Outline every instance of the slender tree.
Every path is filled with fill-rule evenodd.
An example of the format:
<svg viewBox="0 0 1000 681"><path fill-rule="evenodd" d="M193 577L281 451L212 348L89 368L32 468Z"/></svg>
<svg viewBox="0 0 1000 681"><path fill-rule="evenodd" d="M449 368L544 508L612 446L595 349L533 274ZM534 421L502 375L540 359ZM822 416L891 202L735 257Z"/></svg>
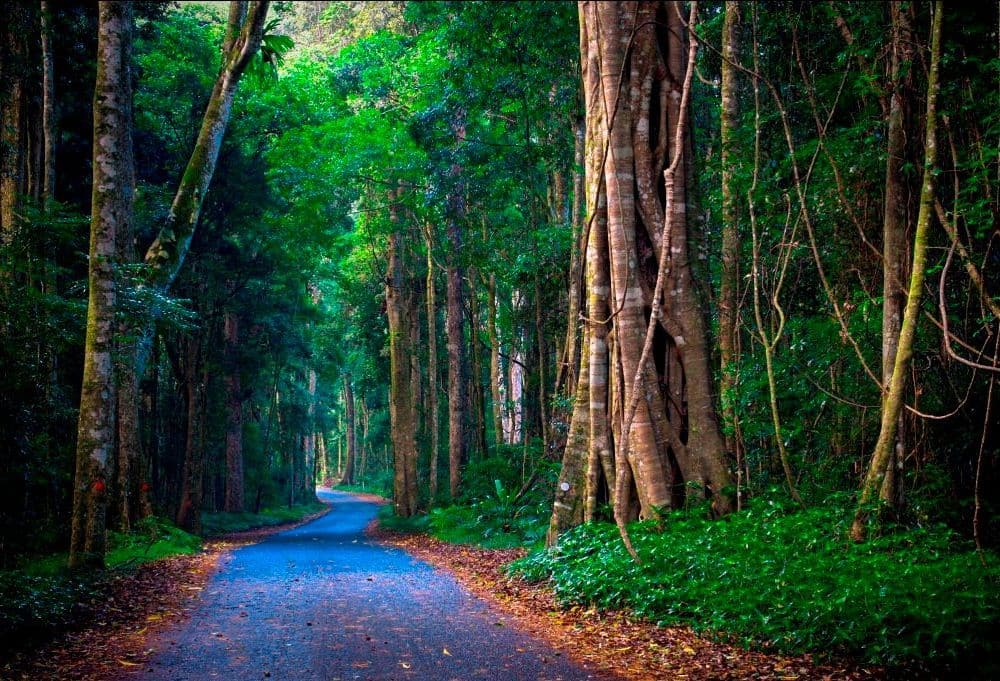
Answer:
<svg viewBox="0 0 1000 681"><path fill-rule="evenodd" d="M867 534L867 522L870 511L869 506L882 491L889 463L895 449L899 418L902 411L906 381L913 352L913 347L926 268L927 238L934 204L937 155L937 99L940 87L939 76L941 57L941 39L944 3L940 0L934 3L931 34L931 49L927 85L923 170L919 209L914 238L908 291L890 380L884 388L879 435L861 489L851 529L851 537L856 541L863 541Z"/></svg>

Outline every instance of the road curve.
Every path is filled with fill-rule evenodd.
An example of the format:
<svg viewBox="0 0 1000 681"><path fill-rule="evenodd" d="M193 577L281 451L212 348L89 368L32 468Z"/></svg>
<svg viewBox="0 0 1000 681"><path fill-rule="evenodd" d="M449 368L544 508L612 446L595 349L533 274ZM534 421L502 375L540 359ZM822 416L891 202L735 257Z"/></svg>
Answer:
<svg viewBox="0 0 1000 681"><path fill-rule="evenodd" d="M315 521L272 536L258 544L237 549L207 584L200 602L186 622L152 640L153 655L142 680L252 679L344 681L358 679L466 680L471 679L552 681L602 678L560 655L547 645L515 630L510 620L463 590L452 577L402 552L370 542L362 532L376 514L377 506L345 493L322 490L317 495L334 509Z"/></svg>

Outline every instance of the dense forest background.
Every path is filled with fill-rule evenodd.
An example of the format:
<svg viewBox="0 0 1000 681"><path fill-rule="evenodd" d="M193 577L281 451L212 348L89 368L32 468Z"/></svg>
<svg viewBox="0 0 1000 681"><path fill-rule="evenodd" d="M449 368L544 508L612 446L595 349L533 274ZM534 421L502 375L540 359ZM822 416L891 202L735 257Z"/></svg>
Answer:
<svg viewBox="0 0 1000 681"><path fill-rule="evenodd" d="M391 495L395 512L446 533L468 528L495 545L582 543L583 556L624 543L641 560L647 535L674 518L696 546L723 515L759 546L793 539L760 532L789 516L801 525L781 531L847 552L848 535L904 562L917 552L962 556L943 580L963 578L979 612L946 646L983 645L977 627L995 617L999 434L996 386L1000 368L1000 13L996 4L812 2L688 3L274 2L239 84L211 180L170 278L157 278L155 252L192 166L227 36L225 3L137 3L127 64L134 171L134 218L117 236L113 255L115 391L106 395L115 451L97 474L77 464L86 319L98 9L92 4L14 3L3 5L0 296L0 569L70 546L74 516L99 506L109 528L126 533L154 513L198 533L203 512L241 512L308 501L317 482L339 483ZM617 607L631 587L624 571L589 576L581 597ZM527 573L558 579L558 551L525 567ZM631 606L655 618L678 615L664 597ZM895 568L890 560L866 578L875 594ZM915 637L911 648L870 657L914 656L930 643ZM716 568L737 544L704 548ZM593 593L599 582L618 584L616 593ZM843 587L860 612L866 599Z"/></svg>

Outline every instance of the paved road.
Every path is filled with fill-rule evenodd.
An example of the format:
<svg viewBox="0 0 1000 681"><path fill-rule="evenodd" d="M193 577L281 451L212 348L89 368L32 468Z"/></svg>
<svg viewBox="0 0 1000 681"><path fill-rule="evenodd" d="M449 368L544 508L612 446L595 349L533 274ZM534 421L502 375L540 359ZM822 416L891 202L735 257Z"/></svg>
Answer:
<svg viewBox="0 0 1000 681"><path fill-rule="evenodd" d="M129 677L170 681L212 679L339 680L372 679L464 680L468 679L557 680L598 679L542 643L512 629L510 621L464 591L453 578L397 550L368 542L362 531L376 514L376 506L344 493L320 491L320 499L333 505L333 512L305 525L270 537L258 544L238 549L208 584L200 603L188 621L152 642L156 652L147 672Z"/></svg>

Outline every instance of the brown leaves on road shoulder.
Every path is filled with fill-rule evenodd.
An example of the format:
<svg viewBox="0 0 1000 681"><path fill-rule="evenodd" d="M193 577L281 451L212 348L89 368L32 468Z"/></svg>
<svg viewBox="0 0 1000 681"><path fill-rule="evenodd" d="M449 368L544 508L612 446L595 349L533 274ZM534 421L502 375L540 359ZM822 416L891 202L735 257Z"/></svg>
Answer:
<svg viewBox="0 0 1000 681"><path fill-rule="evenodd" d="M85 624L34 650L22 652L10 666L0 669L0 678L4 681L34 681L40 679L58 679L62 681L109 681L115 679L140 678L154 652L148 645L155 635L184 621L197 605L199 596L222 561L233 549L258 542L270 535L308 522L326 513L329 509L292 523L236 533L206 541L203 551L197 554L170 557L142 565L132 573L115 578L104 587L102 598L93 605Z"/></svg>
<svg viewBox="0 0 1000 681"><path fill-rule="evenodd" d="M667 679L716 680L847 680L884 678L884 671L850 665L822 665L813 662L809 656L784 656L752 651L702 638L686 627L661 628L623 612L601 612L583 607L561 608L547 585L530 583L506 576L502 566L526 554L523 549L493 550L446 543L423 534L404 534L381 528L374 521L365 532L377 541L400 548L436 567L446 570L471 592L513 618L519 627L590 668L612 677L645 681L659 681Z"/></svg>

